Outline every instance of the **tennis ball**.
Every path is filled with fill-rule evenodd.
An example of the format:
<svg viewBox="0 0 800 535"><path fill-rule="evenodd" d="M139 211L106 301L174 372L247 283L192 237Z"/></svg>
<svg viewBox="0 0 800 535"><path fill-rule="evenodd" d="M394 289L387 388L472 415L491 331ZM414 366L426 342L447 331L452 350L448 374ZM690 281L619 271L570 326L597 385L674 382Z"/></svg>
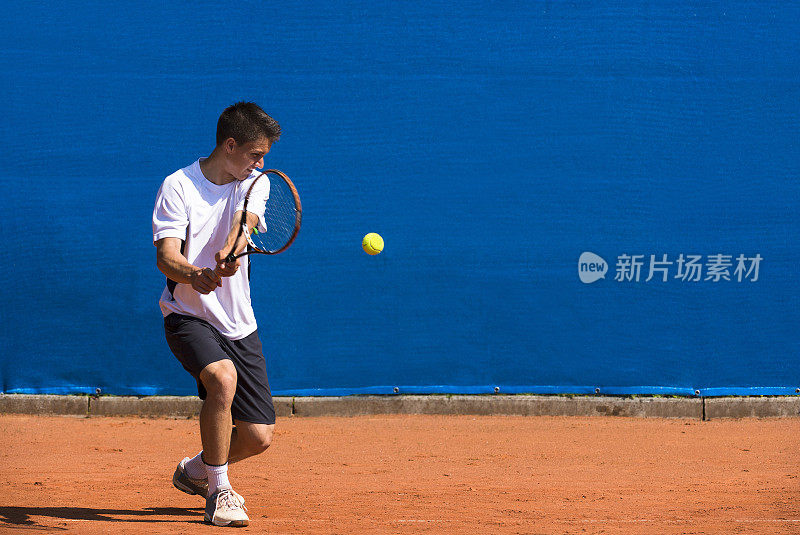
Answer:
<svg viewBox="0 0 800 535"><path fill-rule="evenodd" d="M369 233L364 236L362 242L362 246L365 252L370 255L377 255L382 251L384 247L384 243L383 239L379 234L375 233Z"/></svg>

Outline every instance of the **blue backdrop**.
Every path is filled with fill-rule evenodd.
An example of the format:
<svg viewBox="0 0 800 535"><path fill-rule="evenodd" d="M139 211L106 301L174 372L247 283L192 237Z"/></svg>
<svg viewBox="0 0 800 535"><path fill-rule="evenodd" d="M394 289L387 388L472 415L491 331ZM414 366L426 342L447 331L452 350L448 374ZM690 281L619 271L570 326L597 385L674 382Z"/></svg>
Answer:
<svg viewBox="0 0 800 535"><path fill-rule="evenodd" d="M0 174L4 195L0 218L5 262L0 377L3 392L195 393L194 383L166 348L157 301L164 281L156 266L149 218L162 178L212 151L217 117L225 106L243 98L259 102L285 130L266 162L295 178L304 203L304 226L294 246L282 256L255 258L253 299L275 394L460 392L560 392L720 394L793 394L800 385L797 285L800 184L800 6L791 2L631 2L609 3L515 2L201 2L62 3L29 2L7 6L0 44L0 81L4 98ZM387 247L377 258L364 255L359 243L366 232L382 233Z"/></svg>

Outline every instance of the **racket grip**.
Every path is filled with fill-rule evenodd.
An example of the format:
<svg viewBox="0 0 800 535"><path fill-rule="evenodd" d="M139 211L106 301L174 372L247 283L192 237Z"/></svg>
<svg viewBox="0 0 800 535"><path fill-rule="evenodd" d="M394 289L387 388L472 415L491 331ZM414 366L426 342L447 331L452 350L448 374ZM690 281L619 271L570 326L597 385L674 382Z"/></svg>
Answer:
<svg viewBox="0 0 800 535"><path fill-rule="evenodd" d="M232 252L223 260L227 263L230 263L235 261L235 256L233 252Z"/></svg>

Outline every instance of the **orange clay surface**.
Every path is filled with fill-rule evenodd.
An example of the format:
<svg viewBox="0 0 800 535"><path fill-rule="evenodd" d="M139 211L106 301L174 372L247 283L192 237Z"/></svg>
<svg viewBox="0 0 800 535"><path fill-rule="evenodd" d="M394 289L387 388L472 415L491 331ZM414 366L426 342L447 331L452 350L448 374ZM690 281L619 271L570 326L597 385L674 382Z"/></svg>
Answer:
<svg viewBox="0 0 800 535"><path fill-rule="evenodd" d="M346 418L286 418L279 420L273 445L266 453L231 466L231 482L247 501L251 523L247 528L220 528L202 525L203 499L174 490L170 479L178 460L199 450L198 420L0 416L0 533L158 534L162 533L377 534L398 533L651 534L748 533L779 534L800 532L800 420L682 420L562 417L391 416Z"/></svg>

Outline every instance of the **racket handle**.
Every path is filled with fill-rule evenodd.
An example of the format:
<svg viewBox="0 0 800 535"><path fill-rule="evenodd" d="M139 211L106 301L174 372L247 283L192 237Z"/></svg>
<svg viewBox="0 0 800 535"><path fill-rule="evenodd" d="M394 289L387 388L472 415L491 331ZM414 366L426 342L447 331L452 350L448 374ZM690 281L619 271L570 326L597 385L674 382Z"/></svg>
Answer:
<svg viewBox="0 0 800 535"><path fill-rule="evenodd" d="M223 260L227 263L230 263L235 261L235 256L233 252L232 252Z"/></svg>

